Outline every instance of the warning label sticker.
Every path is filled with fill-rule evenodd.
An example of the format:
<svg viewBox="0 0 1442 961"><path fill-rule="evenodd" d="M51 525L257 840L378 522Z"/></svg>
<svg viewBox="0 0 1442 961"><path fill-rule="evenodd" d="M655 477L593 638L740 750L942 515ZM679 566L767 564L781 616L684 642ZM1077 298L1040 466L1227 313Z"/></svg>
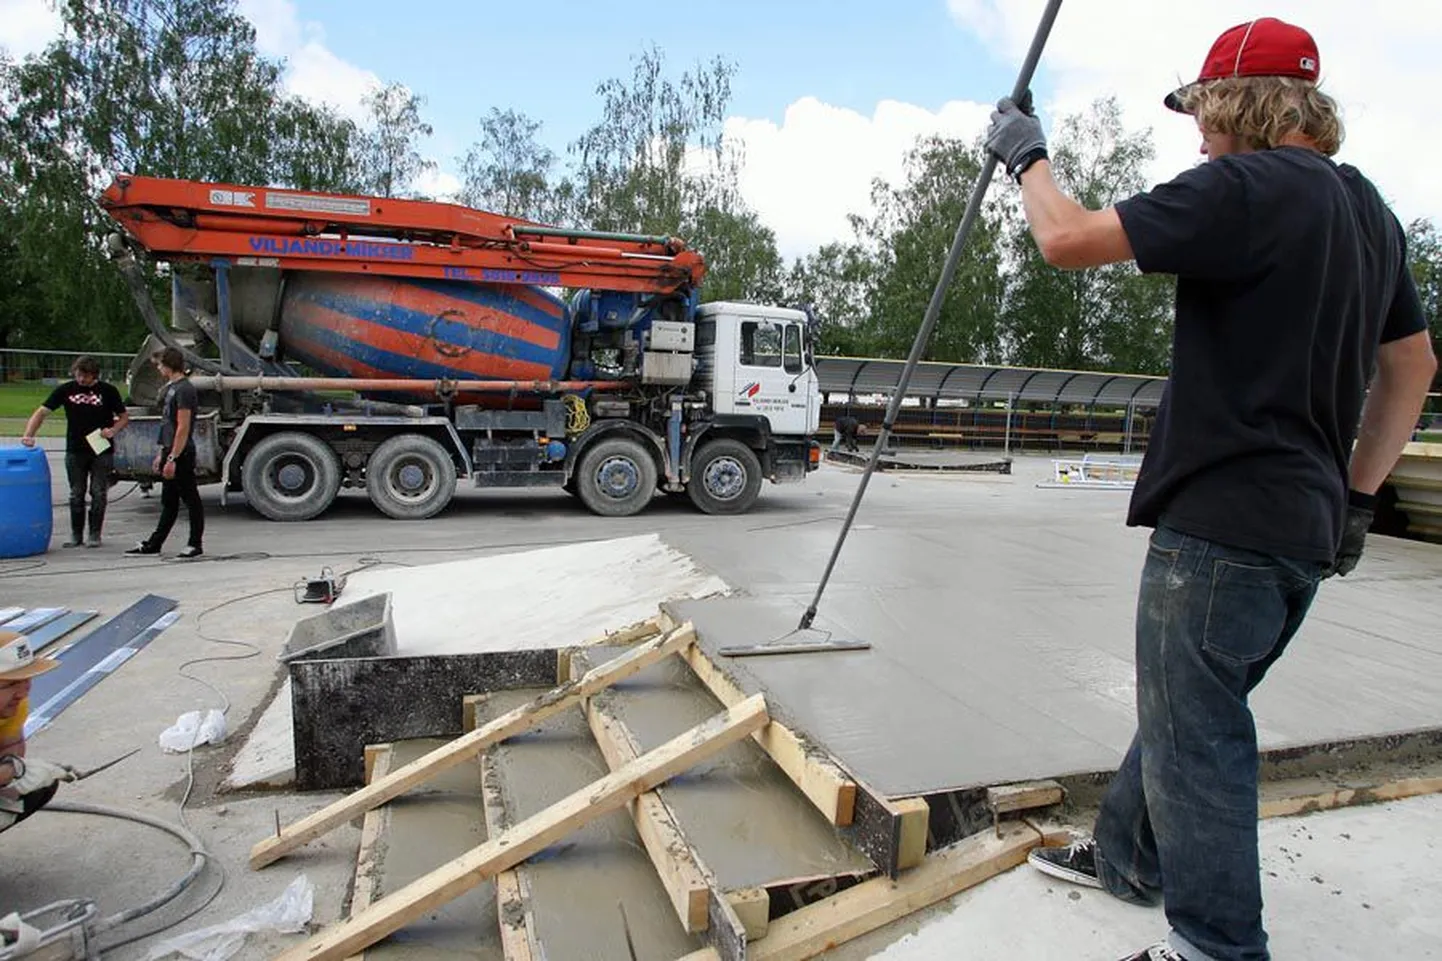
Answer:
<svg viewBox="0 0 1442 961"><path fill-rule="evenodd" d="M266 209L335 214L357 216L370 216L370 204L368 200L287 193L267 193L265 199Z"/></svg>

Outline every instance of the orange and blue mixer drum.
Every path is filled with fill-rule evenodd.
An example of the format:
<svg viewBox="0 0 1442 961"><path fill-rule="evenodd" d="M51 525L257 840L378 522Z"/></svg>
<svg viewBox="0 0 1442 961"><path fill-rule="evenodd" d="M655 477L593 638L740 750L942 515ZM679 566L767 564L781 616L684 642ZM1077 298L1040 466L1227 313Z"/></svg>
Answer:
<svg viewBox="0 0 1442 961"><path fill-rule="evenodd" d="M536 287L324 273L291 273L287 278L280 318L280 341L286 355L332 377L501 380L563 379L570 350L570 320L565 302Z"/></svg>

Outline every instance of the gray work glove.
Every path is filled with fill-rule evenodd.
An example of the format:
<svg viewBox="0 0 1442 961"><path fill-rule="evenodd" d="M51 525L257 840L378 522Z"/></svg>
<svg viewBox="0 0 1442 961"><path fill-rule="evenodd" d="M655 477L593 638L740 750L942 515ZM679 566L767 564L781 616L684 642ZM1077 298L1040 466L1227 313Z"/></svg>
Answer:
<svg viewBox="0 0 1442 961"><path fill-rule="evenodd" d="M1366 535L1373 522L1375 513L1373 508L1351 503L1348 507L1341 540L1331 573L1345 576L1356 568L1362 554Z"/></svg>
<svg viewBox="0 0 1442 961"><path fill-rule="evenodd" d="M1001 163L1012 178L1019 182L1022 174L1034 161L1048 157L1047 144L1040 121L1033 112L1031 91L1027 90L1019 105L1006 97L998 102L996 111L991 114L991 124L987 132L986 147Z"/></svg>
<svg viewBox="0 0 1442 961"><path fill-rule="evenodd" d="M24 770L5 787L13 788L21 795L28 794L46 787L58 781L73 781L77 779L78 772L70 766L37 758L27 758L22 761Z"/></svg>

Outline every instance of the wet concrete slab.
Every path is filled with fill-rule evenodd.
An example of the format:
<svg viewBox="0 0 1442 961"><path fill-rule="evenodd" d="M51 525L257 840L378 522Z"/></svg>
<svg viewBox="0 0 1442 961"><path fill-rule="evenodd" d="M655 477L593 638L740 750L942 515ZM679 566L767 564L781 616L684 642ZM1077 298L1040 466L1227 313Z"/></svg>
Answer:
<svg viewBox="0 0 1442 961"><path fill-rule="evenodd" d="M637 961L671 961L703 946L700 937L687 936L624 808L604 816L575 831L522 865L529 888L537 938L547 961L587 961L598 958L628 958L627 929L633 942ZM582 713L577 709L549 719L541 726L490 750L509 823L517 823L610 773ZM491 718L522 703L536 692L511 691L494 695L482 705L478 717Z"/></svg>
<svg viewBox="0 0 1442 961"><path fill-rule="evenodd" d="M875 865L846 842L755 742L747 738L667 783L659 792L674 812L679 826L724 891L755 887L779 888L826 878L855 876L875 872ZM669 658L613 688L602 701L627 726L643 751L651 750L723 709L680 658Z"/></svg>
<svg viewBox="0 0 1442 961"><path fill-rule="evenodd" d="M386 812L387 821L378 849L377 900L440 867L488 839L481 800L480 771L478 764L463 764L440 773L415 790L389 803ZM494 883L488 881L441 905L364 952L366 961L470 961L502 961ZM394 742L392 766L397 769L445 743L443 739L416 739Z"/></svg>
<svg viewBox="0 0 1442 961"><path fill-rule="evenodd" d="M749 690L768 693L773 710L830 751L857 776L890 797L937 793L1012 781L1115 769L1134 731L1134 620L1136 591L1149 531L1124 527L1125 497L1109 491L1037 491L1026 474L1011 485L974 486L955 479L880 481L876 506L863 507L820 607L816 625L873 644L870 651L736 658L719 657L719 647L772 642L796 628L839 529L839 522L756 532L743 555L709 558L723 578L747 586L746 595L670 604L677 617L695 620L702 643ZM1251 700L1264 749L1288 748L1442 728L1442 548L1421 543L1374 536L1356 573L1325 582L1303 628Z"/></svg>

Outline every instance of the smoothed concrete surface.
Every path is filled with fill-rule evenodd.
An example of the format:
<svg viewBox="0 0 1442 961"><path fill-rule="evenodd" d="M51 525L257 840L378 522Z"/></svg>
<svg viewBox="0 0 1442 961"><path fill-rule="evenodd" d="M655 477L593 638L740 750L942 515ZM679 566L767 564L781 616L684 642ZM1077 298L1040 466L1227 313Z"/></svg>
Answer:
<svg viewBox="0 0 1442 961"><path fill-rule="evenodd" d="M575 645L653 616L663 600L714 595L728 590L724 581L698 568L693 559L666 545L658 535L650 534L520 551L500 556L474 558L406 567L378 567L353 574L335 606L344 607L380 593L390 593L399 653L417 655L540 649Z"/></svg>
<svg viewBox="0 0 1442 961"><path fill-rule="evenodd" d="M1442 958L1442 879L1435 867L1442 850L1442 795L1372 806L1338 810L1262 822L1260 829L1265 920L1273 958L1313 961L1402 958L1414 961ZM1125 904L1100 891L1048 878L1026 864L931 908L825 954L835 961L995 961L1051 961L1062 957L1102 961L1126 957L1165 937L1168 929L1163 910Z"/></svg>

